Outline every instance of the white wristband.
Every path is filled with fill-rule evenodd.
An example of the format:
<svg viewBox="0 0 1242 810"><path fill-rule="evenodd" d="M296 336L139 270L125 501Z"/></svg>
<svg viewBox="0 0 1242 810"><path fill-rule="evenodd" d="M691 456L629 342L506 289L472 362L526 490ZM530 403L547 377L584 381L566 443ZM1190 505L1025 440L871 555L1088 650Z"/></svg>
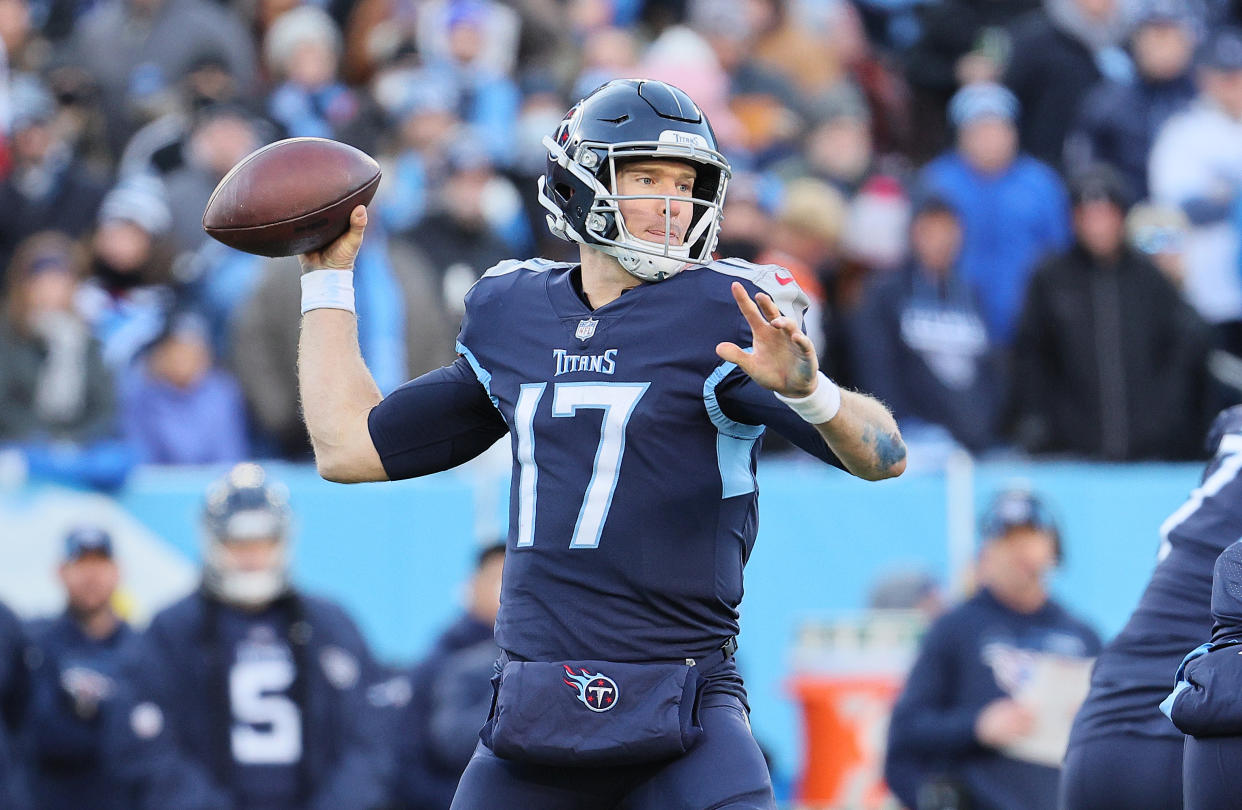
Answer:
<svg viewBox="0 0 1242 810"><path fill-rule="evenodd" d="M839 386L820 371L817 385L814 391L805 397L793 398L776 393L776 397L788 406L804 420L812 424L821 424L829 421L839 412L841 404L841 394Z"/></svg>
<svg viewBox="0 0 1242 810"><path fill-rule="evenodd" d="M337 309L355 313L355 297L352 282L353 272L347 270L321 269L303 273L301 277L301 310L302 314L315 309Z"/></svg>

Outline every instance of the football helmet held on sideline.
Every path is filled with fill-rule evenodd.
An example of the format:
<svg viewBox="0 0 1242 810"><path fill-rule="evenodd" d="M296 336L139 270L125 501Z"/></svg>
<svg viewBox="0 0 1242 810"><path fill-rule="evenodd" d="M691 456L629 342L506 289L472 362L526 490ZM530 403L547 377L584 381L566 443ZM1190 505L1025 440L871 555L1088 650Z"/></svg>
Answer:
<svg viewBox="0 0 1242 810"><path fill-rule="evenodd" d="M546 173L538 180L538 196L553 235L589 246L615 257L627 272L644 281L660 281L678 273L688 265L710 263L723 217L723 201L731 173L727 159L719 152L713 130L703 112L681 89L656 80L620 79L604 84L572 107L553 135L542 140L548 152ZM618 162L641 158L673 159L693 165L697 173L691 197L663 195L616 195ZM638 238L628 230L617 201L638 199L664 199L666 224L672 200L691 205L692 221L681 244L673 244L666 225L664 244Z"/></svg>
<svg viewBox="0 0 1242 810"><path fill-rule="evenodd" d="M268 480L264 468L255 463L241 463L232 468L227 475L210 486L207 493L202 516L204 535L204 585L208 591L227 603L250 609L262 608L284 594L289 586L289 563L291 514L286 487ZM261 542L272 544L269 551L247 555L241 544Z"/></svg>

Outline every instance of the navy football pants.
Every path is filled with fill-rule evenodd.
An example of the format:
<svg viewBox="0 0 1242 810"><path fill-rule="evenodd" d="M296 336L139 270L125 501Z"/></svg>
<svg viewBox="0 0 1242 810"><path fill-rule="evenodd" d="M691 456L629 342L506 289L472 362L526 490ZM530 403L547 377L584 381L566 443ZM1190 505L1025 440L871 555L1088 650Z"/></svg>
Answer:
<svg viewBox="0 0 1242 810"><path fill-rule="evenodd" d="M1239 798L1239 779L1242 774L1242 737L1195 738L1187 736L1185 746L1184 769L1184 782L1185 810L1236 810L1242 803Z"/></svg>
<svg viewBox="0 0 1242 810"><path fill-rule="evenodd" d="M750 729L741 700L732 694L705 694L699 713L704 732L690 752L674 760L654 764L611 768L561 768L520 763L498 757L480 742L462 777L450 810L588 810L776 810L767 766Z"/></svg>
<svg viewBox="0 0 1242 810"><path fill-rule="evenodd" d="M1115 734L1077 742L1067 751L1062 770L1060 788L1060 810L1179 810L1182 806L1182 765L1183 741L1178 738Z"/></svg>

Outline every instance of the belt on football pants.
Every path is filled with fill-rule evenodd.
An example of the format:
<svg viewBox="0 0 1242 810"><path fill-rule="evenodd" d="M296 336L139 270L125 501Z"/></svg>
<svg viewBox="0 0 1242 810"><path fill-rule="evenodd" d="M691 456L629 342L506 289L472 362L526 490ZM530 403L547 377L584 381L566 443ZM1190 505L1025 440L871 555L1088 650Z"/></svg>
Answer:
<svg viewBox="0 0 1242 810"><path fill-rule="evenodd" d="M697 658L676 659L671 661L659 660L644 663L681 663L689 666L714 668L724 663L734 656L738 648L737 638L731 635L720 647L704 656ZM527 661L531 660L502 649L499 658L498 662L501 667L509 661Z"/></svg>

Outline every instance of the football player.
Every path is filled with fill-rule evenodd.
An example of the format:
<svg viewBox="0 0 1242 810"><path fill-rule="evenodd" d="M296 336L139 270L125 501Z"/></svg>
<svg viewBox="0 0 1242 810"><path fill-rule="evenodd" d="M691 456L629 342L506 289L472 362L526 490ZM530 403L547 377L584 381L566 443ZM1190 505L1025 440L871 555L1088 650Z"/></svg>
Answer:
<svg viewBox="0 0 1242 810"><path fill-rule="evenodd" d="M453 808L773 808L768 770L750 731L745 693L732 659L745 566L757 532L756 455L767 426L816 457L868 480L901 474L907 451L889 411L872 397L841 390L818 370L815 348L799 327L807 301L787 269L713 257L730 170L704 114L683 91L659 81L617 79L579 101L545 143L548 165L538 189L553 234L580 244L579 263L507 260L487 271L467 296L455 363L417 379L382 399L359 355L350 272L366 223L365 208L354 209L351 230L323 251L305 255L299 373L304 412L321 474L335 481L402 479L455 467L509 434L513 457L509 536L496 638L501 651L493 713L458 788Z"/></svg>
<svg viewBox="0 0 1242 810"><path fill-rule="evenodd" d="M26 659L30 671L31 695L26 716L26 742L31 754L32 790L38 810L74 810L88 805L96 810L125 810L127 806L112 773L107 770L104 752L105 732L101 718L111 710L116 693L116 679L127 650L136 641L136 634L112 607L120 576L111 535L102 527L86 525L72 528L64 539L64 553L58 572L66 597L66 609L61 615L29 624L30 644Z"/></svg>
<svg viewBox="0 0 1242 810"><path fill-rule="evenodd" d="M240 464L209 490L203 512L204 566L202 588L156 615L124 671L132 693L116 731L117 764L132 794L130 806L144 810L196 810L207 807L240 810L320 810L383 807L389 758L365 696L371 656L355 625L337 604L298 592L289 581L290 511L282 488L269 481L259 465Z"/></svg>
<svg viewBox="0 0 1242 810"><path fill-rule="evenodd" d="M1103 650L1093 670L1090 691L1075 720L1063 768L1060 788L1062 805L1067 810L1176 810L1182 806L1183 735L1158 708L1184 655L1212 633L1211 599L1213 566L1219 554L1242 534L1242 406L1233 406L1217 416L1208 434L1207 449L1212 455L1197 489L1162 525L1157 567L1126 626Z"/></svg>

